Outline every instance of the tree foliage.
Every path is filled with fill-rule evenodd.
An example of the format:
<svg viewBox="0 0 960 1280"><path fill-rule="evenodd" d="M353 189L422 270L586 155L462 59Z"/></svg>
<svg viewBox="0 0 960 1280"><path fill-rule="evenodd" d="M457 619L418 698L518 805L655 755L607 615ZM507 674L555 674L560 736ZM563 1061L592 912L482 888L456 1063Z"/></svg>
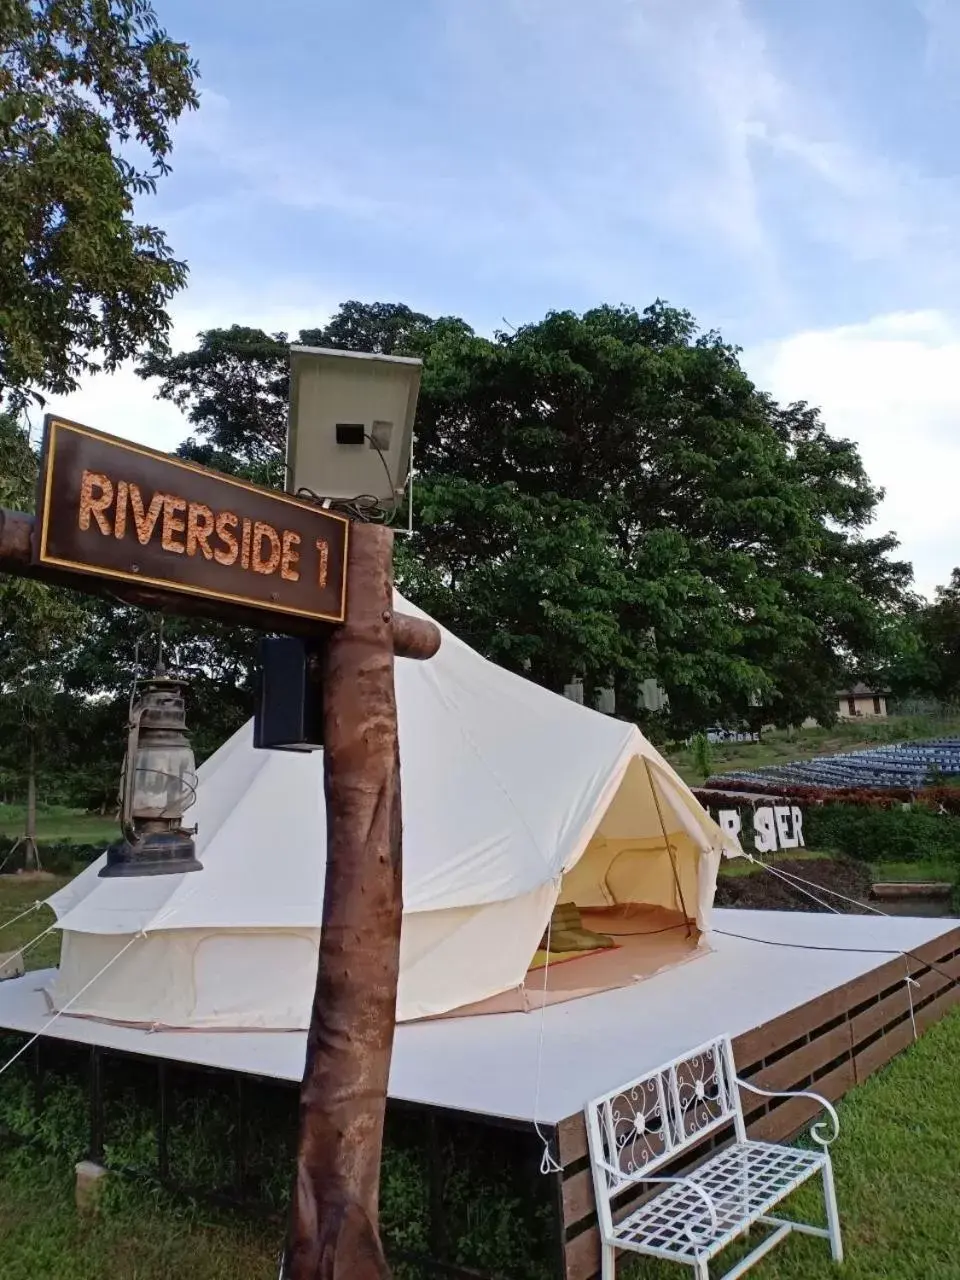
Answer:
<svg viewBox="0 0 960 1280"><path fill-rule="evenodd" d="M32 388L63 395L75 389L80 374L101 367L109 369L149 345L163 347L169 324L165 305L186 280L186 265L174 258L162 230L136 221L135 200L155 189L157 180L169 170L171 127L186 110L197 105L196 68L184 45L173 41L160 26L148 0L4 0L0 7L0 390L17 402Z"/></svg>
<svg viewBox="0 0 960 1280"><path fill-rule="evenodd" d="M912 634L907 638L912 642L907 650L912 660L903 683L908 684L907 693L931 693L943 702L954 703L960 701L960 569L954 568L949 583L938 588L934 601L916 610L913 620Z"/></svg>
<svg viewBox="0 0 960 1280"><path fill-rule="evenodd" d="M24 578L0 574L0 784L3 790L24 794L33 760L43 769L45 757L53 753L63 754L73 720L74 700L64 697L62 672L83 641L87 617L82 602L69 592ZM12 416L0 413L0 506L22 510L33 509L38 467L38 460L26 432Z"/></svg>
<svg viewBox="0 0 960 1280"><path fill-rule="evenodd" d="M854 444L830 436L817 411L804 403L781 406L751 383L734 349L715 332L700 333L691 315L658 302L641 313L627 307L551 313L540 322L487 340L456 318L433 320L402 305L348 302L324 328L300 332L300 342L422 356L425 364L417 424L417 537L398 554L400 582L428 609L489 656L555 689L579 673L590 688L614 682L621 714L641 715L639 685L654 677L668 690L673 729L697 728L713 720L757 716L783 724L831 712L834 690L846 669L878 663L890 638L890 617L901 611L910 567L892 558L896 540L867 533L881 494L869 481ZM141 372L162 378L160 394L183 407L196 433L184 448L192 457L278 480L287 398L286 335L235 328L205 333L195 351L147 360Z"/></svg>
<svg viewBox="0 0 960 1280"><path fill-rule="evenodd" d="M83 610L71 593L29 579L0 574L0 690L5 695L14 695L23 705L40 697L38 685L51 685L68 649L79 638L84 620ZM0 413L0 506L20 510L33 511L38 471L38 460L26 432L11 415Z"/></svg>
<svg viewBox="0 0 960 1280"><path fill-rule="evenodd" d="M188 682L187 711L188 731L197 756L202 761L252 715L258 639L247 630L222 624L149 614L130 606L97 599L90 604L90 625L83 645L77 648L63 667L62 682L67 693L93 701L98 708L97 723L106 714L122 730L126 720L126 709L134 683L152 672L161 653L167 669Z"/></svg>
<svg viewBox="0 0 960 1280"><path fill-rule="evenodd" d="M203 760L246 720L252 711L257 639L240 628L150 615L132 607L79 594L24 578L0 574L0 795L25 795L32 740L34 745L40 798L107 809L116 798L130 692L136 680L150 672L157 658L162 625L164 659L175 672L189 680L188 715L191 737L198 757ZM10 415L0 415L0 506L33 510L38 460L26 433Z"/></svg>

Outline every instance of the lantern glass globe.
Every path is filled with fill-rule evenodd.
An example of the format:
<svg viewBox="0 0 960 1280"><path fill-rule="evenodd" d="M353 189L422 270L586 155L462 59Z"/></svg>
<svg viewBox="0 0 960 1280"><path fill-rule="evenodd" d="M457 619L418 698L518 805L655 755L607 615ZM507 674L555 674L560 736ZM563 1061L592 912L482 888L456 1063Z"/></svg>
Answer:
<svg viewBox="0 0 960 1280"><path fill-rule="evenodd" d="M179 819L194 802L197 784L195 757L189 743L179 744L142 744L137 748L132 807L132 817L143 820Z"/></svg>

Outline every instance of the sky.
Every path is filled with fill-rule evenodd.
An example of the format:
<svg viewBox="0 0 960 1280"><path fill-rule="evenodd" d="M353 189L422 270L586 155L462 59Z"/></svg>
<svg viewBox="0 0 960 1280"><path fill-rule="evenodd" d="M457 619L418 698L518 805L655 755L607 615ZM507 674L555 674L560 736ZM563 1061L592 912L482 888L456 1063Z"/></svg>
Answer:
<svg viewBox="0 0 960 1280"><path fill-rule="evenodd" d="M172 303L173 345L182 350L205 328L237 322L290 333L320 324L343 299L402 301L431 314L457 314L481 333L604 302L645 306L660 296L740 346L749 376L779 399L819 404L831 432L857 441L872 480L886 491L876 531L896 531L921 591L929 595L960 559L960 0L403 0L153 0L171 36L188 43L201 68L201 106L176 127L172 174L140 211L190 264L189 285ZM181 416L129 370L87 379L77 393L48 407L90 425L170 450L189 432Z"/></svg>

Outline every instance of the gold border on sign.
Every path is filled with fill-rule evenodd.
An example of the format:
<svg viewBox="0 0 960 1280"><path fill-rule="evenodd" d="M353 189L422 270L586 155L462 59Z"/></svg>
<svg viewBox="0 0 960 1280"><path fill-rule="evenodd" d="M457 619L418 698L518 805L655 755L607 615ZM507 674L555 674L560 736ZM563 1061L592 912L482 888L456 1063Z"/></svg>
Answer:
<svg viewBox="0 0 960 1280"><path fill-rule="evenodd" d="M266 612L288 614L323 621L342 623L346 616L347 567L350 527L348 518L280 493L122 439L52 415L45 422L45 448L44 496L39 543L39 562L93 576L103 576L260 609ZM183 584L162 579L65 560L47 554L47 542L55 456L55 436L60 426L69 432L107 443L127 452L158 460L164 463L270 499L342 525L344 534L341 598L339 615L300 608Z"/></svg>

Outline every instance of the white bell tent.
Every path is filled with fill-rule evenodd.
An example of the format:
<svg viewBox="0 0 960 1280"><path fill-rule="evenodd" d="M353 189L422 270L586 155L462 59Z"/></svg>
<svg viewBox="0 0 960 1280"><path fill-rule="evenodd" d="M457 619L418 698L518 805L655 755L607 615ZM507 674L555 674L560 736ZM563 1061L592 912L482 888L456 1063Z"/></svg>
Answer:
<svg viewBox="0 0 960 1280"><path fill-rule="evenodd" d="M633 726L591 711L499 668L444 630L440 652L427 662L397 660L396 669L404 816L404 913L397 1017L400 1021L440 1015L523 989L556 903L574 903L584 910L643 905L679 914L694 942L708 928L720 856L741 851L711 820L676 773ZM315 978L323 893L325 842L322 754L255 751L249 722L200 767L195 819L201 873L140 878L98 878L102 858L49 900L63 934L61 966L48 994L55 1010L144 1027L300 1029L307 1028ZM585 976L586 985L624 985L625 980ZM398 596L397 608L424 616Z"/></svg>

